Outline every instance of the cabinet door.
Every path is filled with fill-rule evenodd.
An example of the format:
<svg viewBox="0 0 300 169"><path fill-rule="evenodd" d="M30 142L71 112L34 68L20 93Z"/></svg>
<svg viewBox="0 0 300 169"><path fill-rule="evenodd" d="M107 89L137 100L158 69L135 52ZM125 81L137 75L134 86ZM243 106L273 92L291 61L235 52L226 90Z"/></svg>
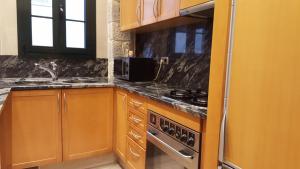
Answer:
<svg viewBox="0 0 300 169"><path fill-rule="evenodd" d="M83 158L101 154L112 151L112 137L113 127L112 123L113 117L113 89L109 88L103 88L99 89L77 89L63 90L62 125L63 123L63 160L69 160Z"/></svg>
<svg viewBox="0 0 300 169"><path fill-rule="evenodd" d="M129 169L145 169L146 157L146 151L131 139L132 138L127 137L127 165Z"/></svg>
<svg viewBox="0 0 300 169"><path fill-rule="evenodd" d="M300 50L299 46L300 42L299 34L300 24L299 20L300 12L299 8L300 1L296 0L285 3L283 9L283 1L270 1L253 0L249 1L239 1L237 5L233 51L232 70L230 86L229 106L227 123L225 156L225 160L230 162L244 169L284 169L300 168L300 133L299 131L300 125L299 121L300 117L299 109L300 91L300 69L299 65L300 61Z"/></svg>
<svg viewBox="0 0 300 169"><path fill-rule="evenodd" d="M158 20L156 18L157 16L157 2L159 1L155 0L142 0L142 25L146 25L149 24L154 23Z"/></svg>
<svg viewBox="0 0 300 169"><path fill-rule="evenodd" d="M127 95L126 93L119 90L117 90L116 95L116 113L115 111L116 115L115 121L116 125L115 138L115 144L116 142L115 150L118 156L125 162L126 160L126 143L127 125Z"/></svg>
<svg viewBox="0 0 300 169"><path fill-rule="evenodd" d="M44 90L42 91L29 91L13 92L12 97L12 164L13 168L27 168L47 164L60 162L62 158L61 147L61 125L60 90Z"/></svg>
<svg viewBox="0 0 300 169"><path fill-rule="evenodd" d="M179 16L179 10L180 0L158 0L158 6L157 4L158 12L158 21L160 21L172 18Z"/></svg>
<svg viewBox="0 0 300 169"><path fill-rule="evenodd" d="M184 9L190 7L203 3L205 3L210 1L212 0L181 0L180 7L180 9Z"/></svg>
<svg viewBox="0 0 300 169"><path fill-rule="evenodd" d="M140 25L141 17L141 5L140 0L121 0L120 3L120 22L121 26L120 27L122 31L138 27Z"/></svg>

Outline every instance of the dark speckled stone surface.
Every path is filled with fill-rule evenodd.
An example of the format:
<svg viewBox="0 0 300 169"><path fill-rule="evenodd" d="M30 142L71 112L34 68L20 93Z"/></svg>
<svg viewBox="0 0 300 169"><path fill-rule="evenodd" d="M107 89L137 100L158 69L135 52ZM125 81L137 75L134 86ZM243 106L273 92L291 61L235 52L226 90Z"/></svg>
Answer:
<svg viewBox="0 0 300 169"><path fill-rule="evenodd" d="M212 19L207 22L188 25L147 33L137 34L136 43L136 52L138 57L145 57L158 59L162 57L169 57L169 64L162 67L157 82L175 86L178 88L184 88L195 89L200 88L208 91L209 80L210 66L211 42L212 40Z"/></svg>
<svg viewBox="0 0 300 169"><path fill-rule="evenodd" d="M107 65L108 63L107 59L93 59L71 58L63 58L59 59L45 58L31 58L12 56L0 56L0 78L31 78L46 77L50 77L49 73L42 71L34 66L34 63L38 63L45 66L49 66L48 64L53 60L58 66L58 75L60 78L73 77L107 77L108 71Z"/></svg>
<svg viewBox="0 0 300 169"><path fill-rule="evenodd" d="M73 83L73 84L63 82L68 79L61 79L55 83L51 83L44 85L17 85L13 82L20 80L16 78L10 78L8 79L0 79L0 110L10 90L29 90L46 89L50 89L57 88L55 89L74 88L89 88L112 87L116 87L121 88L128 91L148 98L168 105L183 112L185 112L194 116L205 119L206 117L207 109L185 103L165 97L164 95L174 88L164 84L159 84L151 82L131 83L131 82L116 80L110 82L105 78L99 78L97 83ZM42 80L40 79L31 79L34 80Z"/></svg>

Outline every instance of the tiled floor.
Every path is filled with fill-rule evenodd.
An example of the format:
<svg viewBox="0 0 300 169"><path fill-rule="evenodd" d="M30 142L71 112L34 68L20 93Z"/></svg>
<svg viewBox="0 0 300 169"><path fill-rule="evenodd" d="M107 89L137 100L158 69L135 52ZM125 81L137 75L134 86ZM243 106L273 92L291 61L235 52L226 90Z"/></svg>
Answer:
<svg viewBox="0 0 300 169"><path fill-rule="evenodd" d="M40 169L122 169L119 164L116 163L116 159L114 155L112 154L107 154L107 155L85 159L79 160L69 161L59 164L54 165L46 166L41 167Z"/></svg>
<svg viewBox="0 0 300 169"><path fill-rule="evenodd" d="M111 164L97 167L93 168L89 168L92 169L122 169L120 165L115 163L113 164Z"/></svg>

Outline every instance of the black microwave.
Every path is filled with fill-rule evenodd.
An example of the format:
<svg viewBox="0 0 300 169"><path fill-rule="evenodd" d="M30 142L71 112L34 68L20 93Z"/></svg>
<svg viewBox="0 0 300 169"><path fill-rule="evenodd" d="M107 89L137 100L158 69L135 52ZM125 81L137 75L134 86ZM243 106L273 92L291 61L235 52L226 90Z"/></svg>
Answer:
<svg viewBox="0 0 300 169"><path fill-rule="evenodd" d="M151 81L154 79L155 73L155 61L151 58L143 58L122 57L118 58L114 58L114 76L119 79L135 82Z"/></svg>

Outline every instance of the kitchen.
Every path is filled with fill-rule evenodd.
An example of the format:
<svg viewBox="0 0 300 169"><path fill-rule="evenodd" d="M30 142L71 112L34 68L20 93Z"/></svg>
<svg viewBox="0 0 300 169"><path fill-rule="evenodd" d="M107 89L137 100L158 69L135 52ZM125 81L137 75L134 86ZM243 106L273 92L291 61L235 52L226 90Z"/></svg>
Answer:
<svg viewBox="0 0 300 169"><path fill-rule="evenodd" d="M29 169L33 168L50 169L77 169L125 168L140 169L165 168L212 169L216 168L233 169L259 169L300 168L298 123L299 115L297 104L300 98L299 49L299 11L300 1L277 1L202 0L41 0L2 0L0 15L0 147L1 169Z"/></svg>

